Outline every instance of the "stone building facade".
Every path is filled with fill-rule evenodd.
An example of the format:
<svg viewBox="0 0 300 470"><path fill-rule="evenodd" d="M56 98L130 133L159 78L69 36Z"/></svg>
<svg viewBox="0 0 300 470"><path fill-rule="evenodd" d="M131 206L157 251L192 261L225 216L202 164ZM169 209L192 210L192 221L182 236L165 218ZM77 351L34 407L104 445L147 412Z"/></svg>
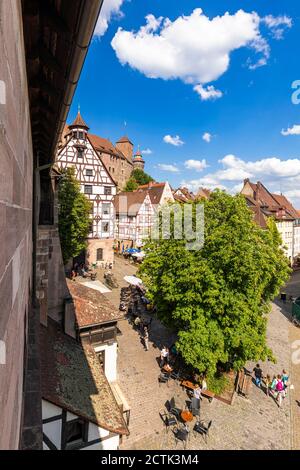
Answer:
<svg viewBox="0 0 300 470"><path fill-rule="evenodd" d="M32 276L32 221L33 159L28 95L22 22L21 2L17 1L0 1L0 8L0 203L0 297L1 301L0 330L1 351L0 360L0 407L1 411L0 428L0 448L16 449L19 445L22 416L24 352L26 345L26 333L25 326L28 319L31 302Z"/></svg>

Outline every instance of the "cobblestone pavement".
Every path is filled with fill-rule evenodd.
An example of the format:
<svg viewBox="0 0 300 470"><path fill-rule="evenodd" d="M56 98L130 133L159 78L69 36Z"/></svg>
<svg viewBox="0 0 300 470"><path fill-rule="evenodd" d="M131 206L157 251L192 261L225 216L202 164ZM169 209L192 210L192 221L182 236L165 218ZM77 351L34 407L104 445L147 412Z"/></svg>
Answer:
<svg viewBox="0 0 300 470"><path fill-rule="evenodd" d="M119 324L122 334L119 338L118 371L118 382L131 407L130 436L123 441L122 449L164 450L177 448L171 429L167 435L158 412L163 411L165 402L174 396L179 407L184 408L188 397L178 384L172 381L168 385L158 383L159 369L157 361L160 346L165 342L169 343L167 330L161 326L160 321L153 319L150 337L150 350L145 352L138 334L126 320ZM292 369L291 376L295 386L295 391L291 391L283 401L283 405L280 409L272 398L266 396L262 390L252 385L248 400L237 396L232 406L227 405L215 399L210 403L204 398L201 403L201 419L213 421L209 438L207 444L200 435L195 436L191 433L187 448L192 450L197 449L250 449L290 449L296 445L292 440L291 430L300 425L289 412L295 408L299 418L300 409L298 405L296 410L294 393L297 393L296 375ZM277 364L266 363L262 365L264 374L280 373L284 367L291 371L291 323L286 312L279 303L273 305L268 328L268 341L277 359ZM122 276L136 273L136 267L117 258L114 273L121 287L126 285ZM119 305L119 289L114 289L111 293L105 294L115 305ZM248 369L252 369L254 364L247 364ZM297 382L300 386L300 377L297 375ZM182 444L178 443L178 449L182 449ZM295 333L300 338L299 329Z"/></svg>
<svg viewBox="0 0 300 470"><path fill-rule="evenodd" d="M293 385L294 389L290 391L291 409L292 442L292 448L296 450L300 450L300 328L295 326L291 321L289 324L289 340L291 348L291 357L294 352L295 357L293 362L291 360L290 377L291 382ZM291 296L296 297L300 297L300 271L296 271L292 276L286 288L287 297ZM282 314L287 316L287 318L291 319L291 303L283 304L278 301L278 305L281 310Z"/></svg>

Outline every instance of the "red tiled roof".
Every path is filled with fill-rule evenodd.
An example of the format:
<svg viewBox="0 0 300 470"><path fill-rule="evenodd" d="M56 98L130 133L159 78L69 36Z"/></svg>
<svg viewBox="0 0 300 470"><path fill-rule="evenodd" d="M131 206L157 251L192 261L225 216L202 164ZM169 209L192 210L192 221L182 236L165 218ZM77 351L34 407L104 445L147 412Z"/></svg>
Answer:
<svg viewBox="0 0 300 470"><path fill-rule="evenodd" d="M279 205L287 209L287 210L292 217L297 218L299 217L298 212L293 206L289 200L283 195L281 195L273 194L273 197L278 201Z"/></svg>
<svg viewBox="0 0 300 470"><path fill-rule="evenodd" d="M128 435L129 433L121 412L94 350L90 345L82 345L72 338L62 332L58 324L52 320L48 318L48 327L40 326L41 367L41 390L43 399L87 420L102 428L114 433Z"/></svg>
<svg viewBox="0 0 300 470"><path fill-rule="evenodd" d="M82 127L88 129L90 129L89 128L83 119L79 111L78 112L77 117L71 125L69 125L70 128L77 127Z"/></svg>
<svg viewBox="0 0 300 470"><path fill-rule="evenodd" d="M67 279L68 288L74 303L74 312L77 324L79 328L82 328L112 321L116 321L124 317L109 301L105 296L98 291L85 286L81 283L72 281Z"/></svg>
<svg viewBox="0 0 300 470"><path fill-rule="evenodd" d="M148 191L140 190L129 192L121 192L114 198L113 203L117 214L126 214L132 216L136 216L139 211L147 196L149 194Z"/></svg>
<svg viewBox="0 0 300 470"><path fill-rule="evenodd" d="M211 190L210 190L206 188L200 188L197 193L196 196L197 199L202 198L209 199L209 198L211 194Z"/></svg>
<svg viewBox="0 0 300 470"><path fill-rule="evenodd" d="M127 136L124 136L120 138L117 142L118 143L131 143L129 144L133 145L132 143Z"/></svg>

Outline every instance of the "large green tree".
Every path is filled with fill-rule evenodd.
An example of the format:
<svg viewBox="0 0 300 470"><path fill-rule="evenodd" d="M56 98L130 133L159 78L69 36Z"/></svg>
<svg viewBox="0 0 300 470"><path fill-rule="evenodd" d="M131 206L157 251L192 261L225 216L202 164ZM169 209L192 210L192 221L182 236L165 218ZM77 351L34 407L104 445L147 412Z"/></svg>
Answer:
<svg viewBox="0 0 300 470"><path fill-rule="evenodd" d="M59 207L59 231L63 257L64 263L65 263L70 259L79 255L87 246L87 238L90 226L90 215L92 207L91 203L82 192L81 194L80 185L75 176L75 169L72 167L63 171L62 178L59 187L58 195Z"/></svg>
<svg viewBox="0 0 300 470"><path fill-rule="evenodd" d="M137 189L139 185L145 185L149 183L154 181L152 177L146 173L141 169L134 169L132 173L130 178L127 183L124 189L126 191L133 191Z"/></svg>
<svg viewBox="0 0 300 470"><path fill-rule="evenodd" d="M274 222L270 219L267 230L262 229L253 222L253 213L248 209L243 196L232 196L220 191L215 191L209 201L202 201L191 204L204 204L205 216L205 241L202 249L195 251L186 250L186 240L177 240L173 238L166 240L150 241L146 248L148 254L141 268L140 273L149 289L149 296L158 308L158 313L163 323L173 328L178 334L177 347L185 361L200 372L213 376L218 369L240 369L249 360L274 360L272 352L267 345L266 338L267 320L270 309L270 302L277 294L289 276L290 268L281 248L281 240Z"/></svg>

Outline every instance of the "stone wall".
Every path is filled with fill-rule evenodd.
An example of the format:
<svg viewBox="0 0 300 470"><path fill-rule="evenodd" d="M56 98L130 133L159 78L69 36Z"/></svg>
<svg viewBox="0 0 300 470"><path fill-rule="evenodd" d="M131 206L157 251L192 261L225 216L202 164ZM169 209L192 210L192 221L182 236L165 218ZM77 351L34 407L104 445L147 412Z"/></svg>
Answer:
<svg viewBox="0 0 300 470"><path fill-rule="evenodd" d="M6 352L0 359L0 449L18 449L22 416L24 355L27 319L29 315L31 285L32 247L32 165L33 160L29 111L21 10L21 2L17 0L0 0L0 299L1 303L0 318L0 340L4 342Z"/></svg>
<svg viewBox="0 0 300 470"><path fill-rule="evenodd" d="M113 249L114 239L88 239L87 262L90 264L97 262L97 249L103 249L103 261L98 261L98 265L109 263L112 263L114 260L114 253Z"/></svg>
<svg viewBox="0 0 300 470"><path fill-rule="evenodd" d="M40 319L42 324L47 326L47 316L60 323L63 321L64 303L69 294L65 278L65 274L62 257L58 228L55 226L39 226L37 244L37 278L36 295L40 304Z"/></svg>

